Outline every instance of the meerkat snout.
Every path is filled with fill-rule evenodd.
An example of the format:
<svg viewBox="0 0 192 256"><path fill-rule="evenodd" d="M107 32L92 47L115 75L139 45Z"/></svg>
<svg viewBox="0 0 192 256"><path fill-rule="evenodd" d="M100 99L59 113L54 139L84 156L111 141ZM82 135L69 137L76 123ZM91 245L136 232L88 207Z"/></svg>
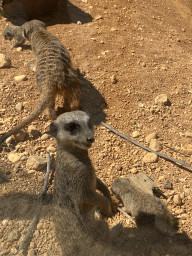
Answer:
<svg viewBox="0 0 192 256"><path fill-rule="evenodd" d="M56 138L60 145L67 146L72 145L79 148L86 149L90 148L95 139L94 138L94 128L92 124L90 116L86 113L82 111L70 111L72 112L67 112L59 116L55 121L50 124L50 134L54 137Z"/></svg>

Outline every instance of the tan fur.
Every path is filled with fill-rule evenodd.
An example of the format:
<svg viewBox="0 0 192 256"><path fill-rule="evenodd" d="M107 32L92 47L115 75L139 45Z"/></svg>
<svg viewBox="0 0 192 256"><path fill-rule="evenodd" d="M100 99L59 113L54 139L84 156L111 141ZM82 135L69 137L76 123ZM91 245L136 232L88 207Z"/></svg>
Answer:
<svg viewBox="0 0 192 256"><path fill-rule="evenodd" d="M112 216L113 214L111 209L112 203L109 191L105 185L96 177L95 172L88 155L88 150L94 140L94 134L92 125L91 125L89 116L85 112L79 111L65 113L58 117L57 120L50 125L50 133L56 138L57 144L57 156L56 165L55 188L54 196L55 212L55 218L56 232L62 249L63 255L84 255L117 255L116 253L111 251L110 231L107 223L103 220L96 220L94 215L96 207L99 207L105 216ZM104 195L104 196L96 192L98 188Z"/></svg>
<svg viewBox="0 0 192 256"><path fill-rule="evenodd" d="M158 198L150 194L146 193L140 189L135 187L128 179L118 178L112 185L111 189L115 196L122 201L124 206L122 210L128 213L131 213L132 216L135 217L136 223L139 227L144 226L148 226L157 227L161 232L173 234L177 229L177 219L173 216L171 214L168 210L165 204Z"/></svg>
<svg viewBox="0 0 192 256"><path fill-rule="evenodd" d="M52 120L56 119L56 113L54 109L55 105L55 99L58 94L62 96L65 100L65 111L71 111L80 109L80 96L81 92L77 75L73 71L69 54L67 50L59 41L59 40L45 29L45 25L42 21L35 20L27 22L21 27L13 29L13 27L6 28L4 35L5 39L12 39L12 37L15 37L15 43L12 45L15 46L27 39L31 42L32 49L35 55L36 63L36 78L37 86L40 92L40 97L38 102L33 112L18 125L3 135L0 139L0 144L7 138L13 134L16 134L19 130L32 122L36 118L47 108L47 113Z"/></svg>

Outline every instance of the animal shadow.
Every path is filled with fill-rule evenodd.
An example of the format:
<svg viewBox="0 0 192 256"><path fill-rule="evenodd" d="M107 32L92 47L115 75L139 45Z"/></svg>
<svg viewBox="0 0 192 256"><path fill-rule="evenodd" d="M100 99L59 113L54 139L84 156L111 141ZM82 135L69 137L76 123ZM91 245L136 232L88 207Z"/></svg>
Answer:
<svg viewBox="0 0 192 256"><path fill-rule="evenodd" d="M43 17L41 17L41 20L45 22L48 26L52 26L56 24L63 24L76 23L79 21L83 24L91 22L93 20L92 16L88 13L85 12L78 7L73 4L69 1L67 1L60 0L57 4L52 12Z"/></svg>

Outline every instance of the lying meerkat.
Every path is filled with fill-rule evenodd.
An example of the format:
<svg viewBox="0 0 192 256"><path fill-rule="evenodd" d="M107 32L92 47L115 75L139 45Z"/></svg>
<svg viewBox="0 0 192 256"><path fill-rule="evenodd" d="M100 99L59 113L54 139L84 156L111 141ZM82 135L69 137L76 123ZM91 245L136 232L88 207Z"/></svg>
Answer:
<svg viewBox="0 0 192 256"><path fill-rule="evenodd" d="M80 109L80 95L81 93L79 81L77 76L73 71L69 54L67 50L60 42L57 38L47 31L43 22L37 20L33 20L25 23L19 28L9 27L6 28L4 34L5 39L11 39L15 36L15 41L12 47L14 47L21 43L26 39L30 41L36 60L36 78L37 86L40 92L40 98L35 108L30 115L9 131L4 134L0 139L0 144L6 140L10 136L19 132L19 130L29 124L35 119L47 108L48 115L52 120L56 119L56 114L54 108L56 95L61 95L64 99L64 107L66 111L71 111Z"/></svg>
<svg viewBox="0 0 192 256"><path fill-rule="evenodd" d="M91 255L117 255L110 248L110 233L108 225L104 220L96 220L94 216L96 207L100 208L105 216L109 217L113 215L112 210L112 202L109 190L96 176L95 172L88 154L88 150L94 141L94 130L89 116L84 111L74 111L60 115L50 126L50 132L52 136L56 138L57 144L56 175L55 174L54 193L55 217L56 233L61 245L63 255L79 255L85 256ZM100 190L103 194L96 193L96 189ZM109 254L107 253L109 249Z"/></svg>
<svg viewBox="0 0 192 256"><path fill-rule="evenodd" d="M178 222L176 218L169 212L166 206L162 200L148 193L147 193L136 187L127 179L119 178L113 183L111 189L113 193L118 199L122 201L124 206L122 209L124 212L131 213L132 216L135 217L136 225L139 227L146 226L150 227L155 227L163 233L173 234L177 231L178 227Z"/></svg>

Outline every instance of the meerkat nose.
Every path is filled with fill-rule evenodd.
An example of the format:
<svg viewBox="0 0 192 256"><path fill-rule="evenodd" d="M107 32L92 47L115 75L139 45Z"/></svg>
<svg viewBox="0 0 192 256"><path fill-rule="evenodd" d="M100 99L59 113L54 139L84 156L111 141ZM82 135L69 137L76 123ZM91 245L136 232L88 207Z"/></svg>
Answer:
<svg viewBox="0 0 192 256"><path fill-rule="evenodd" d="M94 138L92 137L88 137L87 140L88 143L93 143L94 142Z"/></svg>

